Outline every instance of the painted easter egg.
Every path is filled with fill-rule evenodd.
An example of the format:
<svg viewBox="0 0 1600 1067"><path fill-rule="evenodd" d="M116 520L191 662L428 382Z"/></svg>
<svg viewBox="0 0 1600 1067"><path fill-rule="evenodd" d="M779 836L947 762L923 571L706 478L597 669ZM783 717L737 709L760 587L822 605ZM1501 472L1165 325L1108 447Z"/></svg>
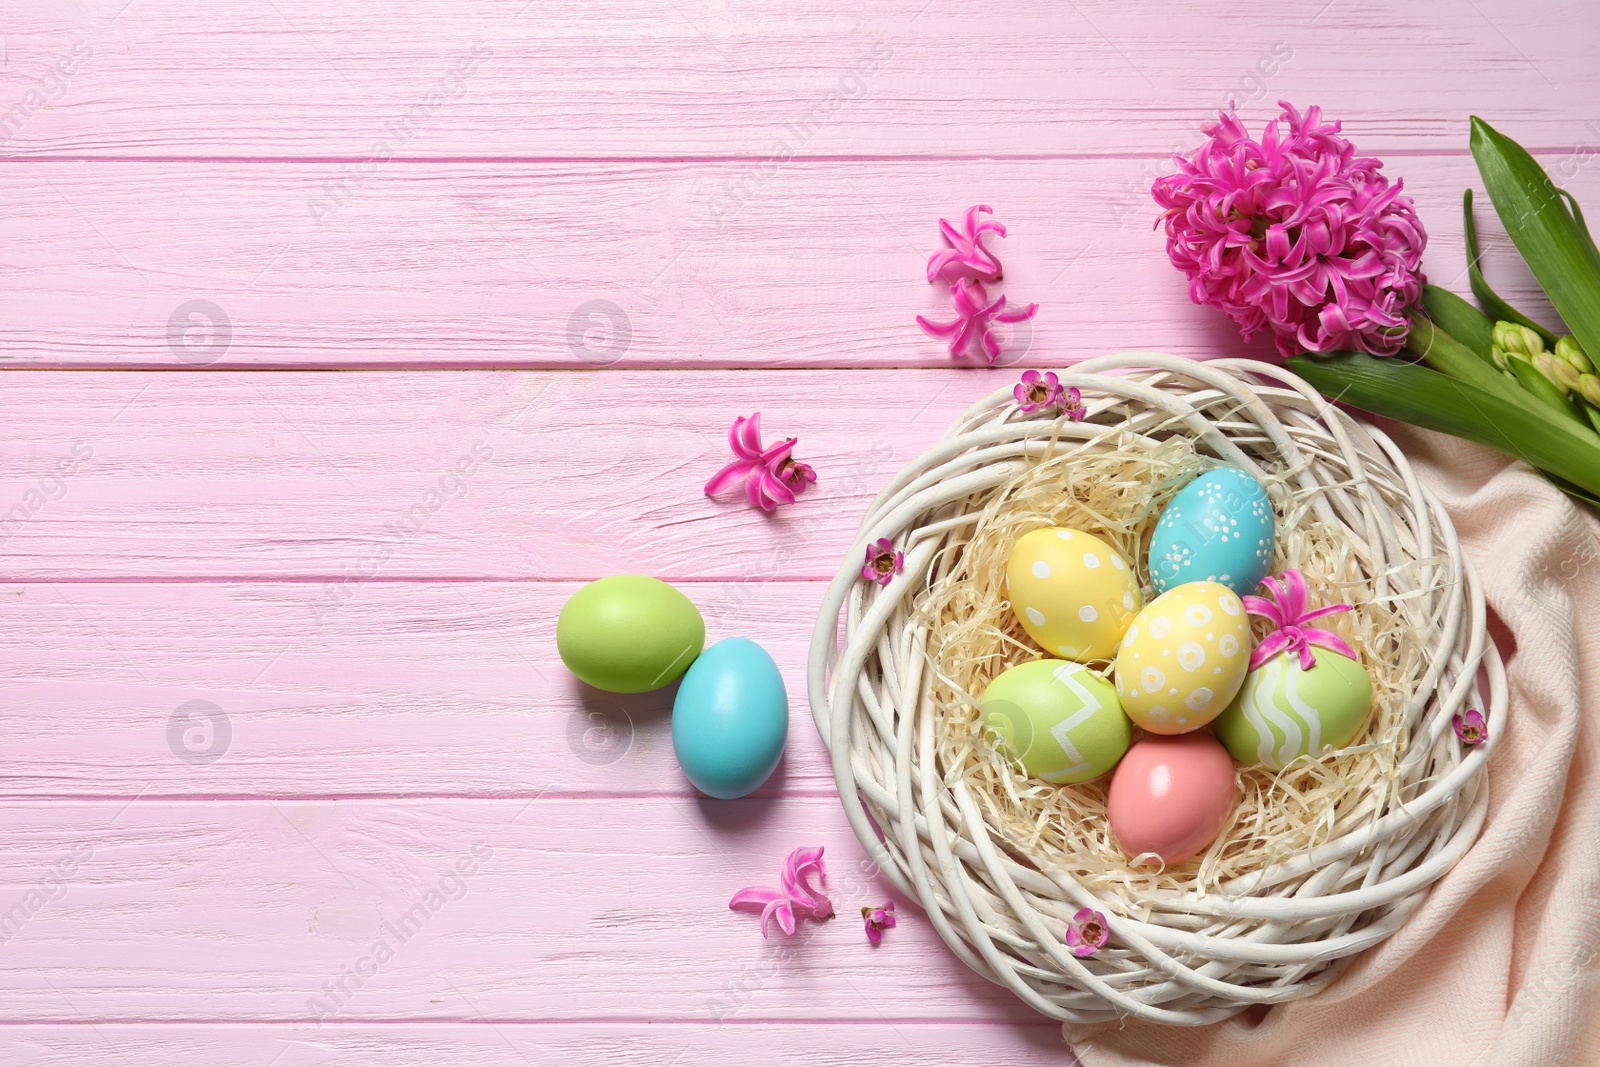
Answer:
<svg viewBox="0 0 1600 1067"><path fill-rule="evenodd" d="M1247 671L1251 647L1248 618L1240 598L1227 587L1215 582L1192 582L1175 587L1143 608L1127 631L1115 662L1116 689L1124 711L1136 724L1155 734L1180 734L1200 728L1218 716L1237 693Z"/></svg>
<svg viewBox="0 0 1600 1067"><path fill-rule="evenodd" d="M1072 784L1096 778L1114 767L1126 752L1131 741L1131 723L1123 713L1112 685L1081 664L1054 659L1042 659L1009 667L987 686L980 698L985 724L1000 745L1018 760L1028 774L1054 784Z"/></svg>
<svg viewBox="0 0 1600 1067"><path fill-rule="evenodd" d="M773 658L758 643L742 638L728 638L711 645L696 659L683 678L675 699L672 718L673 749L684 773L698 790L714 798L729 799L745 796L760 787L776 768L784 749L788 728L788 703L785 685Z"/></svg>
<svg viewBox="0 0 1600 1067"><path fill-rule="evenodd" d="M640 693L665 686L682 676L704 647L705 627L699 611L687 597L663 581L640 575L619 575L600 579L583 586L566 602L558 618L556 637L559 656L571 672L591 686L615 693Z"/></svg>
<svg viewBox="0 0 1600 1067"><path fill-rule="evenodd" d="M1297 653L1283 652L1248 674L1237 696L1215 723L1216 735L1240 763L1260 764L1276 772L1305 754L1315 756L1350 744L1361 731L1370 711L1373 683L1360 663L1325 649L1314 649L1315 665L1304 671Z"/></svg>
<svg viewBox="0 0 1600 1067"><path fill-rule="evenodd" d="M1179 863L1206 849L1227 823L1239 793L1234 766L1226 749L1207 733L1143 738L1131 747L1112 777L1107 800L1108 819L1115 841L1131 858L1152 853L1167 864Z"/></svg>
<svg viewBox="0 0 1600 1067"><path fill-rule="evenodd" d="M1184 583L1199 581L1221 582L1240 595L1251 594L1270 570L1274 545L1274 512L1265 490L1253 478L1236 468L1221 468L1201 475L1178 492L1166 506L1152 536L1149 559L1150 582L1159 594Z"/></svg>
<svg viewBox="0 0 1600 1067"><path fill-rule="evenodd" d="M1027 633L1050 655L1081 661L1109 659L1143 601L1140 587L1132 566L1111 546L1091 533L1065 528L1044 528L1024 534L1013 546L1006 565L1007 588L1012 608Z"/></svg>

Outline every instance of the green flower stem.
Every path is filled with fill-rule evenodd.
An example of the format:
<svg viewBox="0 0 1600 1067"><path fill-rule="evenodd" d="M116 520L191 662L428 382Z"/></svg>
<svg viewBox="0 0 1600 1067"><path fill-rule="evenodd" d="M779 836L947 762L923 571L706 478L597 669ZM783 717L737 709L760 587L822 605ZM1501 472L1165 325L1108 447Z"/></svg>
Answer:
<svg viewBox="0 0 1600 1067"><path fill-rule="evenodd" d="M1324 356L1295 356L1287 366L1328 397L1378 415L1472 440L1532 465L1574 485L1587 500L1600 496L1600 437L1569 419L1553 419L1545 412L1531 410L1519 403L1507 403L1504 379L1498 392L1491 392L1427 367L1345 351Z"/></svg>
<svg viewBox="0 0 1600 1067"><path fill-rule="evenodd" d="M1421 302L1428 317L1448 335L1485 361L1491 361L1493 321L1468 302L1452 292L1430 284L1424 284Z"/></svg>
<svg viewBox="0 0 1600 1067"><path fill-rule="evenodd" d="M1573 405L1561 388L1547 377L1537 368L1526 360L1514 358L1508 361L1514 375L1525 391L1552 410L1572 419L1579 424L1587 428L1588 422Z"/></svg>
<svg viewBox="0 0 1600 1067"><path fill-rule="evenodd" d="M1559 389L1535 373L1550 392L1536 392L1531 389L1519 390L1489 363L1480 358L1426 316L1413 312L1406 347L1420 356L1429 367L1501 398L1501 402L1516 404L1541 417L1547 416L1552 406L1570 417L1576 417L1576 413Z"/></svg>

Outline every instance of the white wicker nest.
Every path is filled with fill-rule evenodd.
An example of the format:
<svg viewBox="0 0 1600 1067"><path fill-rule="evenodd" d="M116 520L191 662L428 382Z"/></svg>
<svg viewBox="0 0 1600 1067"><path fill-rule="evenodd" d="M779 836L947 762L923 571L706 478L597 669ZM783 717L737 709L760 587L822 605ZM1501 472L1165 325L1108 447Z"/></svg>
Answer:
<svg viewBox="0 0 1600 1067"><path fill-rule="evenodd" d="M1481 587L1439 502L1417 482L1405 458L1382 432L1330 405L1300 379L1278 367L1249 361L1199 362L1142 351L1090 360L1061 375L1062 385L1079 387L1090 412L1083 423L1019 412L1008 386L972 408L925 455L899 472L873 502L824 600L810 650L808 689L813 715L830 752L842 803L858 837L886 877L922 906L947 945L969 966L1052 1018L1084 1024L1127 1016L1176 1025L1207 1025L1255 1004L1273 1004L1312 994L1332 981L1351 957L1392 935L1475 841L1488 806L1484 767L1505 726L1506 688L1501 657L1488 637ZM939 554L969 537L987 493L1041 458L1093 444L1119 426L1124 435L1187 436L1198 451L1287 487L1317 520L1343 526L1358 566L1404 613L1433 656L1402 714L1408 745L1397 756L1397 787L1359 828L1208 892L1150 891L1136 909L1118 908L1055 867L1036 865L985 816L964 781L939 765L925 620L913 607ZM1107 947L1081 960L1061 940L1073 912L1085 906L1105 911L1112 933ZM905 552L905 571L883 589L860 577L865 545L886 536ZM1467 748L1453 735L1452 718L1469 706L1483 709L1490 731L1485 745Z"/></svg>

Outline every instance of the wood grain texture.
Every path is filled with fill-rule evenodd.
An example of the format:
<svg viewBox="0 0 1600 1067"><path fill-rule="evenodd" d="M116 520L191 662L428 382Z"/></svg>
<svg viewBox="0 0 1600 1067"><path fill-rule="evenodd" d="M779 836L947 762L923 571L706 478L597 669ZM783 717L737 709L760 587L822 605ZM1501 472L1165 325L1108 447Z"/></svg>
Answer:
<svg viewBox="0 0 1600 1067"><path fill-rule="evenodd" d="M492 797L572 796L661 797L692 811L695 795L673 758L669 718L677 686L628 698L591 689L570 676L555 653L555 619L575 583L371 583L313 622L319 587L307 583L34 585L0 587L0 688L8 697L7 739L0 753L0 796L212 797L401 796ZM812 613L822 597L821 583L746 582L685 585L707 619L708 643L734 635L756 640L778 660L790 697L790 733L784 761L761 795L834 797L832 768L806 708L804 670Z"/></svg>
<svg viewBox="0 0 1600 1067"><path fill-rule="evenodd" d="M304 626L372 582L419 578L587 579L629 570L677 579L722 578L756 581L832 576L870 499L898 466L930 446L951 419L985 393L1013 381L1013 372L944 370L907 372L553 372L19 373L8 377L10 403L0 406L0 563L9 578L306 578ZM799 435L798 454L821 472L800 503L771 515L750 507L741 494L708 500L703 484L732 457L725 436L734 417L761 409L768 440Z"/></svg>
<svg viewBox="0 0 1600 1067"><path fill-rule="evenodd" d="M858 908L886 898L834 797L682 801L659 799L560 799L547 796L530 800L204 803L66 801L4 804L9 852L0 895L0 936L6 936L0 991L9 1017L30 1020L281 1020L354 1019L688 1021L813 1019L1037 1021L1009 992L978 977L944 949L928 923L905 921L876 950L865 941ZM757 914L726 907L741 886L775 883L788 847L823 845L840 917L763 942Z"/></svg>
<svg viewBox="0 0 1600 1067"><path fill-rule="evenodd" d="M627 368L942 366L952 362L943 344L923 334L914 317L950 318L948 293L925 282L925 258L938 244L936 219L987 202L1011 228L1002 249L1008 299L1040 303L1037 319L1008 335L1005 363L1052 366L1108 351L1140 346L1200 357L1239 350L1238 334L1219 313L1190 304L1185 281L1167 262L1148 188L1156 166L1147 160L1124 160L792 163L733 204L723 186L738 179L737 164L394 164L343 190L342 208L313 218L341 170L334 164L41 163L0 167L10 234L0 253L10 299L0 326L0 363L28 366L208 367L527 366L566 369ZM1459 198L1477 179L1470 157L1396 154L1387 172L1403 178L1433 236L1425 264L1435 281L1466 292ZM1537 291L1484 208L1488 271L1515 301ZM1600 198L1600 154L1543 156L1580 199Z"/></svg>
<svg viewBox="0 0 1600 1067"><path fill-rule="evenodd" d="M72 155L370 157L380 141L407 156L619 157L708 154L765 159L781 141L802 154L975 156L1050 153L1162 153L1192 140L1199 120L1232 100L1263 109L1281 98L1315 102L1363 127L1367 148L1463 148L1467 112L1494 112L1532 144L1561 148L1594 138L1574 102L1594 99L1600 80L1592 59L1593 15L1584 0L1545 0L1517 5L1420 0L1401 6L1358 0L1302 4L1173 5L1155 0L1044 5L1009 0L975 9L945 0L895 0L867 8L834 0L674 1L665 8L615 0L568 9L516 0L483 0L467 9L445 0L408 3L403 19L377 2L330 4L299 0L217 5L198 0L139 0L139 10L120 14L126 0L52 4L9 32L11 60L5 86L18 100L80 40L93 54L5 146L15 152Z"/></svg>
<svg viewBox="0 0 1600 1067"><path fill-rule="evenodd" d="M0 63L0 582L0 821L0 1064L312 1065L1074 1063L1056 1031L957 964L910 905L881 949L868 949L851 909L882 898L846 825L800 695L805 633L870 496L971 402L1031 366L1140 346L1199 356L1247 351L1219 315L1192 307L1151 226L1148 185L1211 113L1233 101L1258 125L1279 98L1322 105L1415 196L1432 235L1431 279L1464 292L1459 192L1474 181L1465 121L1475 111L1526 143L1586 203L1600 198L1595 21L1583 0L1313 4L1017 3L801 0L605 0L568 9L516 0L415 0L401 10L367 0L60 0L6 20ZM665 693L621 700L582 689L553 657L553 615L578 581L630 569L678 580L705 612L711 636L752 636L775 654L791 687L791 742L781 771L754 799L729 804L696 799L673 765ZM1000 370L958 369L912 322L947 305L921 278L937 217L990 202L1008 223L1006 295L1042 306ZM770 436L796 434L822 479L799 505L773 517L701 495L733 416L760 409ZM753 917L722 906L735 888L774 880L782 855L802 843L826 844L842 918L790 941L762 942ZM440 906L318 1027L313 1003L432 889ZM1484 209L1490 279L1516 303L1548 315ZM490 850L459 896L439 879L479 841Z"/></svg>
<svg viewBox="0 0 1600 1067"><path fill-rule="evenodd" d="M915 1062L922 1067L963 1067L988 1061L1028 1067L1073 1067L1054 1025L928 1023L858 1024L840 1021L704 1026L648 1024L562 1025L497 1020L492 1024L328 1025L315 1029L300 1024L199 1026L179 1024L155 1026L100 1023L92 1026L26 1025L0 1029L0 1059L17 1067L74 1067L102 1063L133 1067L171 1067L176 1063L254 1067L512 1067L601 1063L614 1067L748 1067L752 1062L779 1067L838 1067Z"/></svg>

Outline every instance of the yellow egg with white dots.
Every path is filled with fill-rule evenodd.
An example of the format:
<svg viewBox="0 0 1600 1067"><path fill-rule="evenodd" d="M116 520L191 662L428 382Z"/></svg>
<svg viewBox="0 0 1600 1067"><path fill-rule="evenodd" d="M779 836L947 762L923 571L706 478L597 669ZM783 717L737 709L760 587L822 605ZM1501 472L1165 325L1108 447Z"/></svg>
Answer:
<svg viewBox="0 0 1600 1067"><path fill-rule="evenodd" d="M1114 666L1116 690L1125 713L1137 724L1151 733L1170 735L1191 732L1211 722L1226 709L1244 682L1251 652L1248 616L1239 596L1219 582L1203 581L1178 585L1143 608L1126 632Z"/></svg>
<svg viewBox="0 0 1600 1067"><path fill-rule="evenodd" d="M1125 558L1102 539L1080 530L1052 527L1029 532L1017 540L1008 557L1006 571L1008 595L1014 612L1025 630L1049 655L1082 662L1111 659L1143 600L1137 577Z"/></svg>

